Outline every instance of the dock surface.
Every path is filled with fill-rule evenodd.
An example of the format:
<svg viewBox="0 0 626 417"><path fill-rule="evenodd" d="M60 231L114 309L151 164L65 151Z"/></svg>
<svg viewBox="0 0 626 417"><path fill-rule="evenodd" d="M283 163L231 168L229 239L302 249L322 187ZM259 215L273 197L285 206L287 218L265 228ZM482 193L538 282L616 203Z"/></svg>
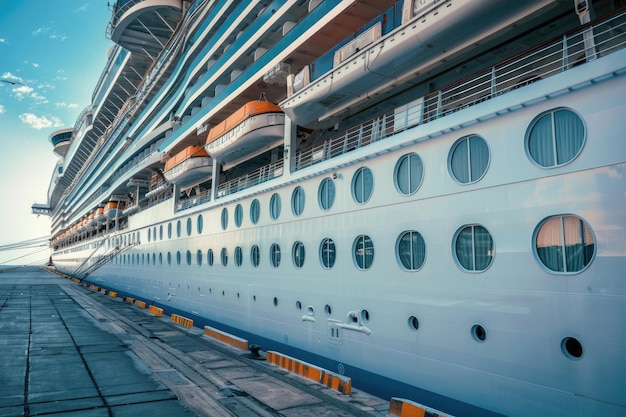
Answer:
<svg viewBox="0 0 626 417"><path fill-rule="evenodd" d="M22 267L0 271L0 370L0 416L104 417L149 415L153 417L163 416L314 417L375 417L388 416L388 402L355 390L348 396L263 361L251 359L247 354L204 335L201 329L180 327L164 318L156 317L145 310L48 272L38 267Z"/></svg>

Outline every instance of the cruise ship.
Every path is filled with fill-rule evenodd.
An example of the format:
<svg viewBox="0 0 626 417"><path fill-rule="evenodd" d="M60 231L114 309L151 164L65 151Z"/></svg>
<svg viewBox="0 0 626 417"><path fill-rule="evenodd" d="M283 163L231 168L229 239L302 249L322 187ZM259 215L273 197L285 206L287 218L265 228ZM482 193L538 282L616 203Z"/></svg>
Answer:
<svg viewBox="0 0 626 417"><path fill-rule="evenodd" d="M33 205L33 212L51 216L50 260L58 271L244 338L266 350L277 350L351 378L354 387L385 398L405 398L455 416L625 416L626 410L626 10L623 0L195 0L117 0L105 33L114 43L89 103L72 126L48 136L59 159L51 178L46 204Z"/></svg>

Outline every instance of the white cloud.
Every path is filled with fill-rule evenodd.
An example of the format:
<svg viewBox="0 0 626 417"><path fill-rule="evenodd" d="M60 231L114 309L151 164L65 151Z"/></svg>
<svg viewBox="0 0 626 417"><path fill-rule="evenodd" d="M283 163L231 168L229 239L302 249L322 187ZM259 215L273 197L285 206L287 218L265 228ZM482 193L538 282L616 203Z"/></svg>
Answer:
<svg viewBox="0 0 626 417"><path fill-rule="evenodd" d="M63 102L59 102L55 103L55 106L59 108L69 108L71 109L78 108L78 104L74 103L68 103L70 104Z"/></svg>
<svg viewBox="0 0 626 417"><path fill-rule="evenodd" d="M0 78L13 81L22 82L23 82L23 79L20 77L15 75L10 72L5 72Z"/></svg>
<svg viewBox="0 0 626 417"><path fill-rule="evenodd" d="M21 100L28 96L33 92L33 88L29 87L25 85L21 85L17 87L14 87L12 90L15 94L19 101L20 100Z"/></svg>
<svg viewBox="0 0 626 417"><path fill-rule="evenodd" d="M44 104L48 103L48 101L45 97L41 95L36 92L34 92L29 96L33 99L39 104Z"/></svg>
<svg viewBox="0 0 626 417"><path fill-rule="evenodd" d="M37 68L40 66L38 65L40 64L36 63L31 64L33 65L33 67Z"/></svg>
<svg viewBox="0 0 626 417"><path fill-rule="evenodd" d="M5 114L5 107L2 105L0 105L0 114L1 116L4 112Z"/></svg>
<svg viewBox="0 0 626 417"><path fill-rule="evenodd" d="M67 35L58 33L57 32L53 27L49 26L45 27L41 27L32 32L32 36L47 35L50 39L63 41L67 39ZM54 24L54 22L50 23Z"/></svg>
<svg viewBox="0 0 626 417"><path fill-rule="evenodd" d="M0 44L5 43L7 43L7 40L4 38L0 38Z"/></svg>
<svg viewBox="0 0 626 417"><path fill-rule="evenodd" d="M63 126L60 119L53 116L49 119L45 116L38 117L34 114L30 113L24 113L18 116L22 122L29 125L33 128L38 130L46 128L55 127L59 127Z"/></svg>

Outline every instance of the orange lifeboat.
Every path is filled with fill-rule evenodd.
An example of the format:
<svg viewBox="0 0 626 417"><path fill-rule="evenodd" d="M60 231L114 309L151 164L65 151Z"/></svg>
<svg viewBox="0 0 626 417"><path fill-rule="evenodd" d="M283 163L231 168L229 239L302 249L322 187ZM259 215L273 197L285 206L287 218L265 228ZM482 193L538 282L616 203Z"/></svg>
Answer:
<svg viewBox="0 0 626 417"><path fill-rule="evenodd" d="M105 220L106 220L106 216L104 214L104 206L101 206L96 209L95 217L96 221L101 222Z"/></svg>
<svg viewBox="0 0 626 417"><path fill-rule="evenodd" d="M87 219L87 227L90 228L95 228L97 225L97 221L95 218L95 211L90 213Z"/></svg>
<svg viewBox="0 0 626 417"><path fill-rule="evenodd" d="M103 212L105 217L111 220L121 215L125 207L124 202L110 201L104 205Z"/></svg>
<svg viewBox="0 0 626 417"><path fill-rule="evenodd" d="M205 145L205 150L227 168L256 156L281 144L284 136L284 114L280 107L267 101L256 100L247 103L223 121L210 129Z"/></svg>
<svg viewBox="0 0 626 417"><path fill-rule="evenodd" d="M212 158L208 155L203 146L197 145L195 146L189 146L178 153L166 161L163 174L167 181L182 187L189 187L209 179L212 173Z"/></svg>

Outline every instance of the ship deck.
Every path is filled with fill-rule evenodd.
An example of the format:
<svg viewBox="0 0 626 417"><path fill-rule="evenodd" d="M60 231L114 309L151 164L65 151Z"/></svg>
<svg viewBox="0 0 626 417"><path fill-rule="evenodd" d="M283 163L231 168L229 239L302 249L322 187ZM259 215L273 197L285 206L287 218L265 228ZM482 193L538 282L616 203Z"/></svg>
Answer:
<svg viewBox="0 0 626 417"><path fill-rule="evenodd" d="M358 391L345 395L264 361L251 359L243 352L207 337L197 328L188 329L175 325L167 318L159 318L136 306L34 267L0 270L0 344L4 353L0 358L0 366L3 370L0 379L0 415L126 416L135 415L167 416L311 416L315 415L354 416L388 416L389 402Z"/></svg>

